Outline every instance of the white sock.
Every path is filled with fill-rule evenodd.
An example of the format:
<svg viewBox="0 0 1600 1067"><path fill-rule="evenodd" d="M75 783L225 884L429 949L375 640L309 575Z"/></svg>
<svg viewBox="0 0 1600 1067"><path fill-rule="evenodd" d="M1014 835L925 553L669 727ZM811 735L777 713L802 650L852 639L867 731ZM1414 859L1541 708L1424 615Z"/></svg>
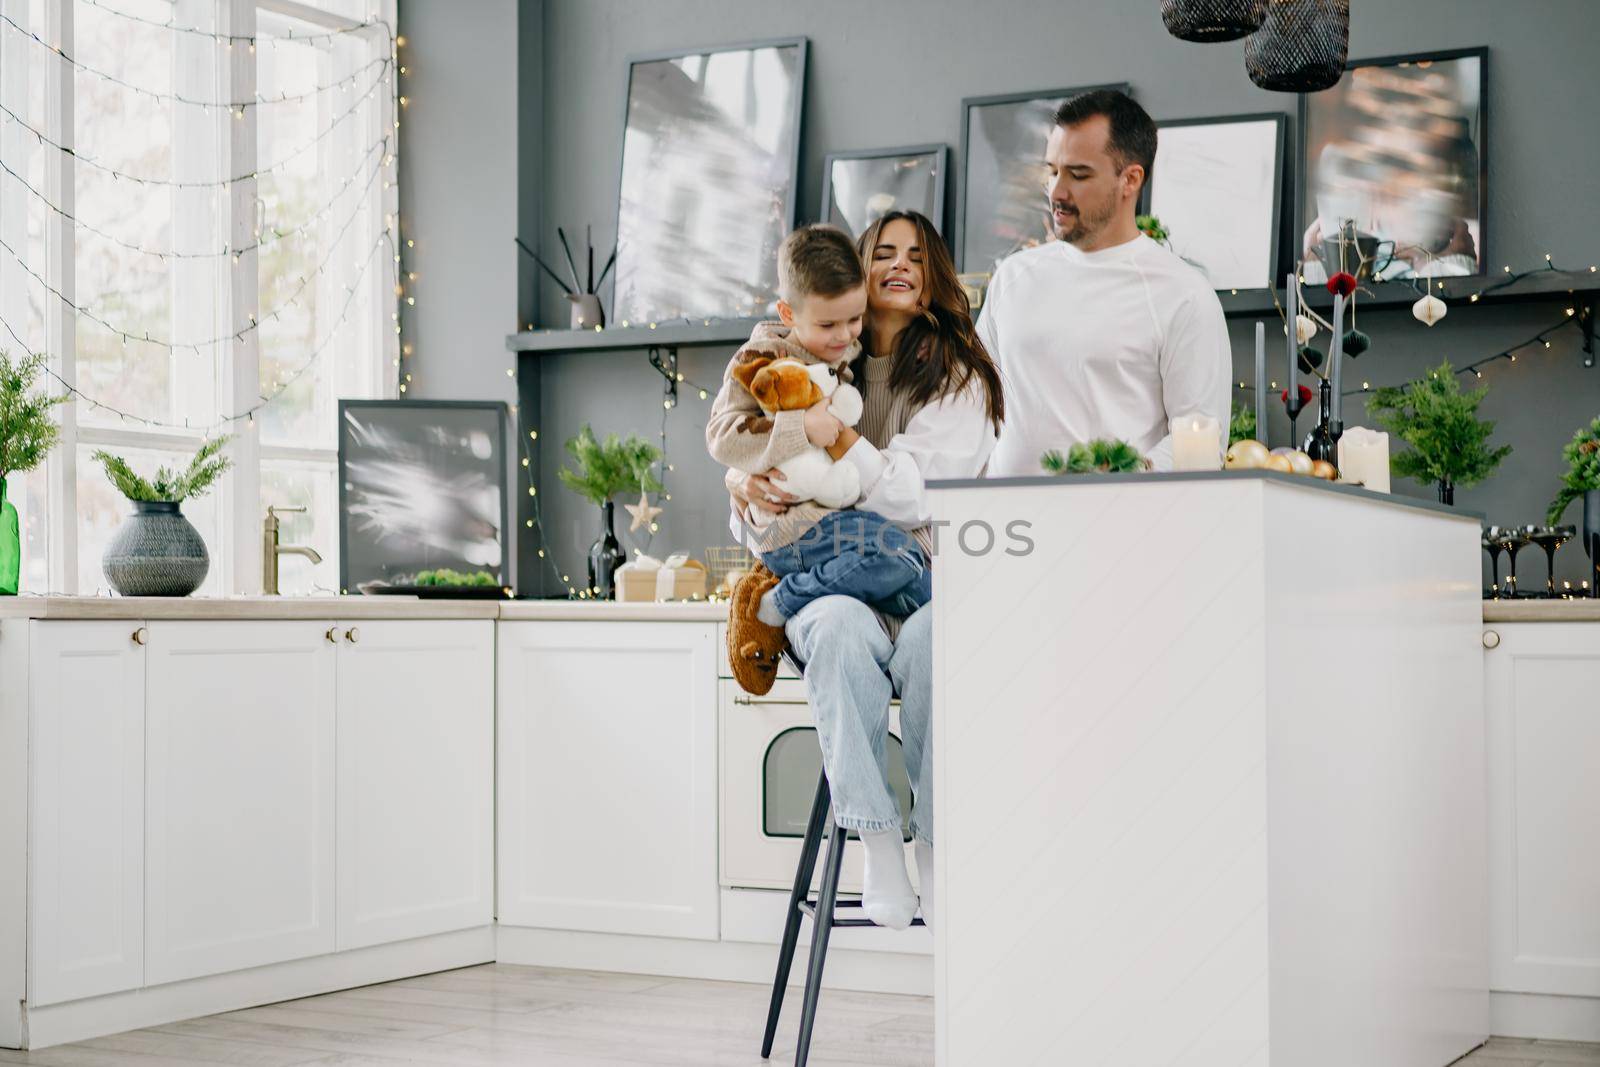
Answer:
<svg viewBox="0 0 1600 1067"><path fill-rule="evenodd" d="M915 915L918 902L906 869L901 831L897 828L884 831L868 831L860 833L866 856L864 877L863 910L868 918L879 926L899 930L909 927Z"/></svg>
<svg viewBox="0 0 1600 1067"><path fill-rule="evenodd" d="M775 597L776 586L763 594L758 604L757 619L766 625L780 628L784 627L787 617L780 611Z"/></svg>
<svg viewBox="0 0 1600 1067"><path fill-rule="evenodd" d="M925 925L931 930L934 924L934 855L933 846L918 840L914 847L915 858L918 874L918 883L921 912Z"/></svg>

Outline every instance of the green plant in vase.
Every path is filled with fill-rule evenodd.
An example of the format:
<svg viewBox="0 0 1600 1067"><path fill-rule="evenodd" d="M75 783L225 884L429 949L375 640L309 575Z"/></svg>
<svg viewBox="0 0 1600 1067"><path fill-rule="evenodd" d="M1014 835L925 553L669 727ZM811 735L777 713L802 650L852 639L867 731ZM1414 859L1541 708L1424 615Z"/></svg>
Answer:
<svg viewBox="0 0 1600 1067"><path fill-rule="evenodd" d="M1589 492L1600 491L1600 415L1587 428L1580 428L1563 450L1562 459L1568 466L1562 477L1562 488L1550 506L1547 517L1548 525L1557 525L1569 505Z"/></svg>
<svg viewBox="0 0 1600 1067"><path fill-rule="evenodd" d="M35 386L46 361L43 355L30 355L14 361L6 351L0 351L0 595L15 595L19 590L21 562L20 530L17 511L8 494L9 477L35 469L59 440L59 428L51 417L51 409L68 399L66 395L52 396L38 391Z"/></svg>
<svg viewBox="0 0 1600 1067"><path fill-rule="evenodd" d="M205 494L230 467L232 462L220 453L230 438L223 437L204 442L185 468L162 466L151 480L141 475L123 458L99 449L92 457L101 463L111 483L134 505L134 513L119 528L106 549L101 563L109 583L122 596L186 596L200 586L209 570L209 556L202 536L180 512L182 502Z"/></svg>
<svg viewBox="0 0 1600 1067"><path fill-rule="evenodd" d="M624 439L610 433L603 441L596 438L589 426L585 425L580 432L565 443L565 448L577 464L576 470L562 467L557 473L563 484L602 508L602 532L589 551L589 588L599 599L613 598L615 571L627 560L613 530L614 505L612 498L615 494L660 492L664 487L652 472L652 467L661 460L661 450L635 434Z"/></svg>
<svg viewBox="0 0 1600 1067"><path fill-rule="evenodd" d="M1510 446L1492 447L1488 444L1496 423L1478 418L1477 412L1488 391L1487 385L1465 393L1452 366L1446 361L1423 377L1400 387L1383 387L1374 392L1367 408L1379 426L1411 447L1390 457L1393 472L1418 481L1435 483L1441 503L1452 504L1455 487L1475 485L1489 477L1512 451Z"/></svg>

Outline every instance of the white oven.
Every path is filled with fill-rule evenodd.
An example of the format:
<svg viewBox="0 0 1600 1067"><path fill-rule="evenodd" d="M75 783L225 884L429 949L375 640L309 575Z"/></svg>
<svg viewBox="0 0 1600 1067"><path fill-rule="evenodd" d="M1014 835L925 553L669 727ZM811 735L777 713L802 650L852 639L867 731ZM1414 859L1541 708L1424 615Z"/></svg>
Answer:
<svg viewBox="0 0 1600 1067"><path fill-rule="evenodd" d="M719 688L720 786L720 884L729 888L791 889L821 767L820 752L803 682L785 665L768 695L751 697L732 680L724 662ZM892 702L888 757L891 782L900 800L903 826L908 825L911 797L899 737L899 701ZM841 881L841 892L860 893L863 856L859 841L851 841L846 851ZM907 866L915 885L915 866L907 830ZM823 866L820 858L815 869L819 877Z"/></svg>

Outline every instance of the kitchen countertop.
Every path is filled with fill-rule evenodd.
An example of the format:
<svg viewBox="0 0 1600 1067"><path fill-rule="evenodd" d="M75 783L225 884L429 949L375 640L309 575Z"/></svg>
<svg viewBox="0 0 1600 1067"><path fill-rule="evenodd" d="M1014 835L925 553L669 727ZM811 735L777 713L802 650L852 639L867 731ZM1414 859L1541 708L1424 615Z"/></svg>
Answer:
<svg viewBox="0 0 1600 1067"><path fill-rule="evenodd" d="M409 597L331 597L261 596L160 598L37 596L0 597L0 618L107 620L143 620L166 619L199 620L269 619L278 620L417 619L497 619L501 600L426 600Z"/></svg>
<svg viewBox="0 0 1600 1067"><path fill-rule="evenodd" d="M1483 618L1486 623L1532 622L1600 622L1600 599L1573 599L1569 600L1484 600L1483 605Z"/></svg>
<svg viewBox="0 0 1600 1067"><path fill-rule="evenodd" d="M426 600L408 597L308 597L148 598L37 596L0 597L0 619L150 620L155 619L217 620L476 619L515 621L637 621L718 622L727 618L727 602L647 602L625 603L569 600ZM1600 599L1483 601L1483 620L1487 623L1532 622L1600 622Z"/></svg>

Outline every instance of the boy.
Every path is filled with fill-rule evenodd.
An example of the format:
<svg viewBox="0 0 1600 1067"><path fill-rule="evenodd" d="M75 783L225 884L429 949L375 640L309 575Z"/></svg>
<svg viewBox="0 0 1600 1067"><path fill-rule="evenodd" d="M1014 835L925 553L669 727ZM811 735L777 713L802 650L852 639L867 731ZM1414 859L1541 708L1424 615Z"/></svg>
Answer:
<svg viewBox="0 0 1600 1067"><path fill-rule="evenodd" d="M784 241L779 254L780 323L762 322L731 361L707 423L707 447L717 462L746 473L764 473L811 447L831 445L841 426L824 401L804 411L781 411L768 418L734 372L746 360L784 357L835 368L841 380L849 382L867 307L866 276L854 246L841 230L814 224L795 231ZM889 614L910 615L932 596L928 561L905 531L872 511L832 510L809 500L796 504L767 524L749 530L751 544L771 574L758 572L745 580L770 585L759 597L734 594L735 614L730 619L730 648L739 649L748 635L767 648L782 648L782 625L810 601L825 595L849 595Z"/></svg>

